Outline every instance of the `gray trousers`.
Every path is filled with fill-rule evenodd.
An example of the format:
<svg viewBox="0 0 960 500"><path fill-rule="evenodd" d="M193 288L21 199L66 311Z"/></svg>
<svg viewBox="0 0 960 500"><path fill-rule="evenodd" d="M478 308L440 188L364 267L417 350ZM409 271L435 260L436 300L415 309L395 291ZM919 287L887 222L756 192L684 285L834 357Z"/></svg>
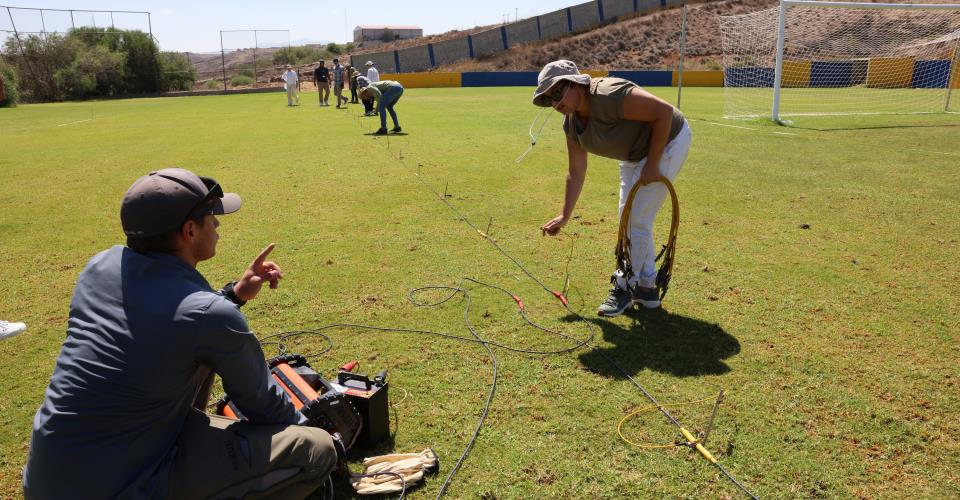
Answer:
<svg viewBox="0 0 960 500"><path fill-rule="evenodd" d="M297 499L306 497L321 487L337 465L337 457L332 438L322 429L296 425L259 425L204 413L194 409L189 415L176 444L177 448L168 483L167 498L214 498Z"/></svg>

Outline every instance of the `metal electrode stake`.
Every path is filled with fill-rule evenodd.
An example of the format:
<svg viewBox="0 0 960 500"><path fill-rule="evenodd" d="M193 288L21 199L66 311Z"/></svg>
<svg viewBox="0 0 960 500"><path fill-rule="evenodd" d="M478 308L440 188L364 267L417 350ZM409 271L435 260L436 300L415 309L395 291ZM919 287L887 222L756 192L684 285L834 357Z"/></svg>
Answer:
<svg viewBox="0 0 960 500"><path fill-rule="evenodd" d="M706 444L713 427L714 422L719 406L723 400L724 392L722 388L719 393L714 407L710 418L705 432L701 441L704 445Z"/></svg>
<svg viewBox="0 0 960 500"><path fill-rule="evenodd" d="M490 230L492 225L492 217L490 217L488 223L488 225L486 229L486 233L489 237L490 234Z"/></svg>

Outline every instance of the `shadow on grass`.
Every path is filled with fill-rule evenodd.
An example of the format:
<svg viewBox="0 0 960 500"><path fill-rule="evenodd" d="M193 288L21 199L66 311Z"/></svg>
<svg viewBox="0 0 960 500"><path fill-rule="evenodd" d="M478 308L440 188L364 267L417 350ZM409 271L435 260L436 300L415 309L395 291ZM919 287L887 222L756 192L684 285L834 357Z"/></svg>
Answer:
<svg viewBox="0 0 960 500"><path fill-rule="evenodd" d="M604 340L615 345L611 347L596 347L579 355L580 362L590 371L611 378L622 379L626 376L603 355L610 357L631 376L646 369L681 377L724 374L731 370L723 360L740 353L740 343L718 325L687 317L670 313L662 309L642 310L631 308L625 314L632 320L628 328L602 318L588 319L601 329ZM577 320L572 315L567 320Z"/></svg>

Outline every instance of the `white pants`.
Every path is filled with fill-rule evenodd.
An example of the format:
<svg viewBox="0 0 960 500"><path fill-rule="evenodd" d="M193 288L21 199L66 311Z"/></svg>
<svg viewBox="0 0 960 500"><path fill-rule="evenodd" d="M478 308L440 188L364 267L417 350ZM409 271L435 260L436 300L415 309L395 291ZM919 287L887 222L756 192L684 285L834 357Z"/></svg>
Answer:
<svg viewBox="0 0 960 500"><path fill-rule="evenodd" d="M653 225L658 211L668 194L666 186L661 183L651 183L638 189L632 207L630 216L629 235L631 243L629 258L634 275L630 277L624 277L620 271L615 272L617 286L621 288L638 286L654 288L657 271L655 261L656 253L654 245ZM672 182L679 172L687 157L691 144L692 133L685 122L681 132L666 146L659 165L660 174ZM628 194L641 175L642 169L646 162L646 158L638 162L620 161L620 190L618 214L622 214Z"/></svg>
<svg viewBox="0 0 960 500"><path fill-rule="evenodd" d="M297 98L297 83L287 83L286 85L287 89L287 93L288 105L293 105Z"/></svg>

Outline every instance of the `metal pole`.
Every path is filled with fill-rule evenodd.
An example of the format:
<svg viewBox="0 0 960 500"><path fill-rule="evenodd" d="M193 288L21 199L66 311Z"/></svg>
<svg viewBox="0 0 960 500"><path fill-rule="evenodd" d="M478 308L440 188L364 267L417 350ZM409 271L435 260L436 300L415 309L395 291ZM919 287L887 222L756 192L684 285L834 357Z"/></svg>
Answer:
<svg viewBox="0 0 960 500"><path fill-rule="evenodd" d="M114 19L112 10L110 13L111 25L110 23L111 29L115 29ZM151 31L151 36L152 34L152 29Z"/></svg>
<svg viewBox="0 0 960 500"><path fill-rule="evenodd" d="M160 54L159 43L153 35L152 28L152 22L151 13L147 12L148 22L148 29L151 43L155 49L153 53L154 59L155 76L156 92L159 93L162 91L160 77L159 52ZM113 14L111 11L111 24L113 21Z"/></svg>
<svg viewBox="0 0 960 500"><path fill-rule="evenodd" d="M781 0L779 11L777 43L776 60L773 87L773 101L771 118L775 122L780 122L779 109L781 90L782 69L784 45L785 33L785 24L787 12L787 4Z"/></svg>
<svg viewBox="0 0 960 500"><path fill-rule="evenodd" d="M950 103L954 81L956 78L959 82L958 73L960 73L960 54L960 39L955 44L952 61L951 62L951 67L947 77L947 87L948 91L944 109L945 112L949 112Z"/></svg>
<svg viewBox="0 0 960 500"><path fill-rule="evenodd" d="M255 39L255 46L253 52L253 59L254 85L254 89L258 80L257 69L257 62L256 57L258 42L257 30L253 30Z"/></svg>
<svg viewBox="0 0 960 500"><path fill-rule="evenodd" d="M225 70L225 60L223 44L223 39L222 35L223 31L221 29L220 33L221 53L222 72L223 78L224 95L227 93L227 82Z"/></svg>
<svg viewBox="0 0 960 500"><path fill-rule="evenodd" d="M72 29L75 29L75 24L73 12L75 11L71 10L70 9L71 25Z"/></svg>
<svg viewBox="0 0 960 500"><path fill-rule="evenodd" d="M687 4L685 3L682 8L682 14L680 44L680 56L678 72L678 80L677 82L678 88L677 109L680 109L681 104L683 68L685 55L685 40L687 20Z"/></svg>
<svg viewBox="0 0 960 500"><path fill-rule="evenodd" d="M40 10L41 23L45 41L47 39L47 35L45 27L45 23L43 15L43 10Z"/></svg>

